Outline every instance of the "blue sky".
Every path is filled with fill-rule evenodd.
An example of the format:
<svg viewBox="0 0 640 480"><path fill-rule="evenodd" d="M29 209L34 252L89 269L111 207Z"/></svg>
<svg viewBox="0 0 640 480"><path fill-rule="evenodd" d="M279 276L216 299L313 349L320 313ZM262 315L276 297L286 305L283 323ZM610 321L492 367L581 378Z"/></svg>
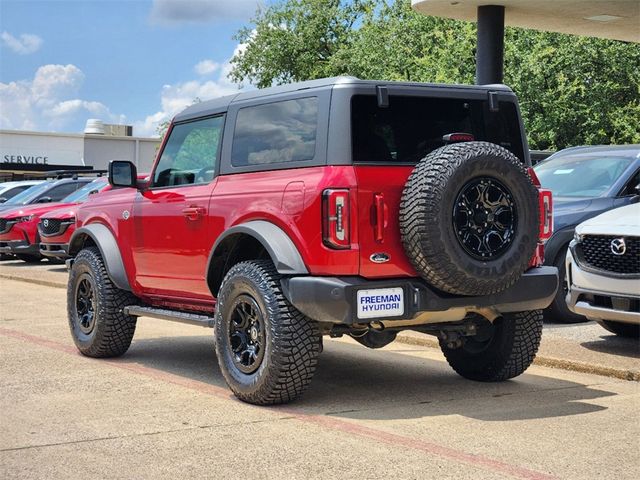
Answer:
<svg viewBox="0 0 640 480"><path fill-rule="evenodd" d="M169 118L198 97L204 100L233 92L239 88L226 78L229 68L228 61L239 46L232 38L240 27L248 24L258 5L269 4L267 0L0 0L0 129L81 132L88 118L99 118L108 123L126 123L134 126L134 135L153 135L158 123Z"/></svg>

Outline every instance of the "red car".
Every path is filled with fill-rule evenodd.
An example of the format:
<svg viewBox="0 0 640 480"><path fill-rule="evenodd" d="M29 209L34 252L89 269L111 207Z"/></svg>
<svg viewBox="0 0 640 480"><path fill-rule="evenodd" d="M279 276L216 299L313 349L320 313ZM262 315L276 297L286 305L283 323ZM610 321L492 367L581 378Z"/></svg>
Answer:
<svg viewBox="0 0 640 480"><path fill-rule="evenodd" d="M11 254L26 262L39 262L42 258L40 247L41 236L38 226L41 216L47 214L53 210L57 210L63 207L67 209L73 209L88 198L91 193L102 191L111 188L106 178L100 177L88 183L83 187L70 194L57 203L41 203L23 206L2 213L0 219L0 253Z"/></svg>
<svg viewBox="0 0 640 480"><path fill-rule="evenodd" d="M552 232L551 192L541 189L532 169L515 93L504 86L454 86L360 80L345 76L263 89L195 104L176 116L170 125L148 181L136 181L136 167L130 162L112 161L108 178L114 188L79 207L69 249L68 316L72 335L79 352L91 357L112 357L124 354L132 342L138 315L212 327L217 361L227 384L239 399L261 405L289 402L301 394L312 379L322 347L322 336L349 335L366 347L379 348L393 341L402 329L438 336L443 353L454 370L465 378L490 382L507 380L523 373L533 360L542 337L542 310L553 301L559 281L556 267L542 266L542 245Z"/></svg>
<svg viewBox="0 0 640 480"><path fill-rule="evenodd" d="M38 226L38 230L40 237L40 254L45 257L62 260L68 258L68 247L69 241L75 229L77 205L71 205L56 209L41 216Z"/></svg>

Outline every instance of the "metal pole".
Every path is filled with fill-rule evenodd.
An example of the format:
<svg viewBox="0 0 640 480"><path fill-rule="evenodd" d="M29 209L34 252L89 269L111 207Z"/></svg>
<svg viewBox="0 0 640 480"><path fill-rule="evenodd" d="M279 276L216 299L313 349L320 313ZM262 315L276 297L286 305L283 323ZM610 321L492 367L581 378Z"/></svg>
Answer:
<svg viewBox="0 0 640 480"><path fill-rule="evenodd" d="M491 84L503 82L504 44L504 18L505 6L487 5L485 6L479 6L477 12L477 42L476 65L476 84Z"/></svg>

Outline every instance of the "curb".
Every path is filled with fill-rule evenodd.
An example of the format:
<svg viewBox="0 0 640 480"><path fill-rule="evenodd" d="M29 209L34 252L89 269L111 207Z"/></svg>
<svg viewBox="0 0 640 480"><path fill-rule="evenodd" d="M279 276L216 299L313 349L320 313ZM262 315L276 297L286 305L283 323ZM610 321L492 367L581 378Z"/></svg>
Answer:
<svg viewBox="0 0 640 480"><path fill-rule="evenodd" d="M563 370L592 374L629 381L640 382L640 371L614 368L577 361L538 355L533 362L534 365ZM401 343L430 348L440 348L438 341L428 337L424 338L399 334L395 340Z"/></svg>
<svg viewBox="0 0 640 480"><path fill-rule="evenodd" d="M534 365L563 370L592 374L629 381L640 382L640 371L620 369L571 360L537 355L533 363ZM437 340L427 336L421 337L399 334L396 339L399 343L430 348L439 348L439 344ZM57 288L66 289L67 285L64 283L22 277L10 274L0 273L0 278L18 281Z"/></svg>

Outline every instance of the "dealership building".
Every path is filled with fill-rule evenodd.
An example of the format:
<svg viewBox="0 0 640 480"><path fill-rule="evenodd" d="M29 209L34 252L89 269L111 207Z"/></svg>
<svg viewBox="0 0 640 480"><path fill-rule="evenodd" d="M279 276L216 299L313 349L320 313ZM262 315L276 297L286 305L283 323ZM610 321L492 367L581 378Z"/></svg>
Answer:
<svg viewBox="0 0 640 480"><path fill-rule="evenodd" d="M58 170L105 170L111 160L128 160L133 162L141 172L150 171L161 139L137 137L132 136L132 127L124 125L109 125L97 120L88 120L84 132L76 134L4 130L0 130L0 182L4 181L40 178Z"/></svg>

